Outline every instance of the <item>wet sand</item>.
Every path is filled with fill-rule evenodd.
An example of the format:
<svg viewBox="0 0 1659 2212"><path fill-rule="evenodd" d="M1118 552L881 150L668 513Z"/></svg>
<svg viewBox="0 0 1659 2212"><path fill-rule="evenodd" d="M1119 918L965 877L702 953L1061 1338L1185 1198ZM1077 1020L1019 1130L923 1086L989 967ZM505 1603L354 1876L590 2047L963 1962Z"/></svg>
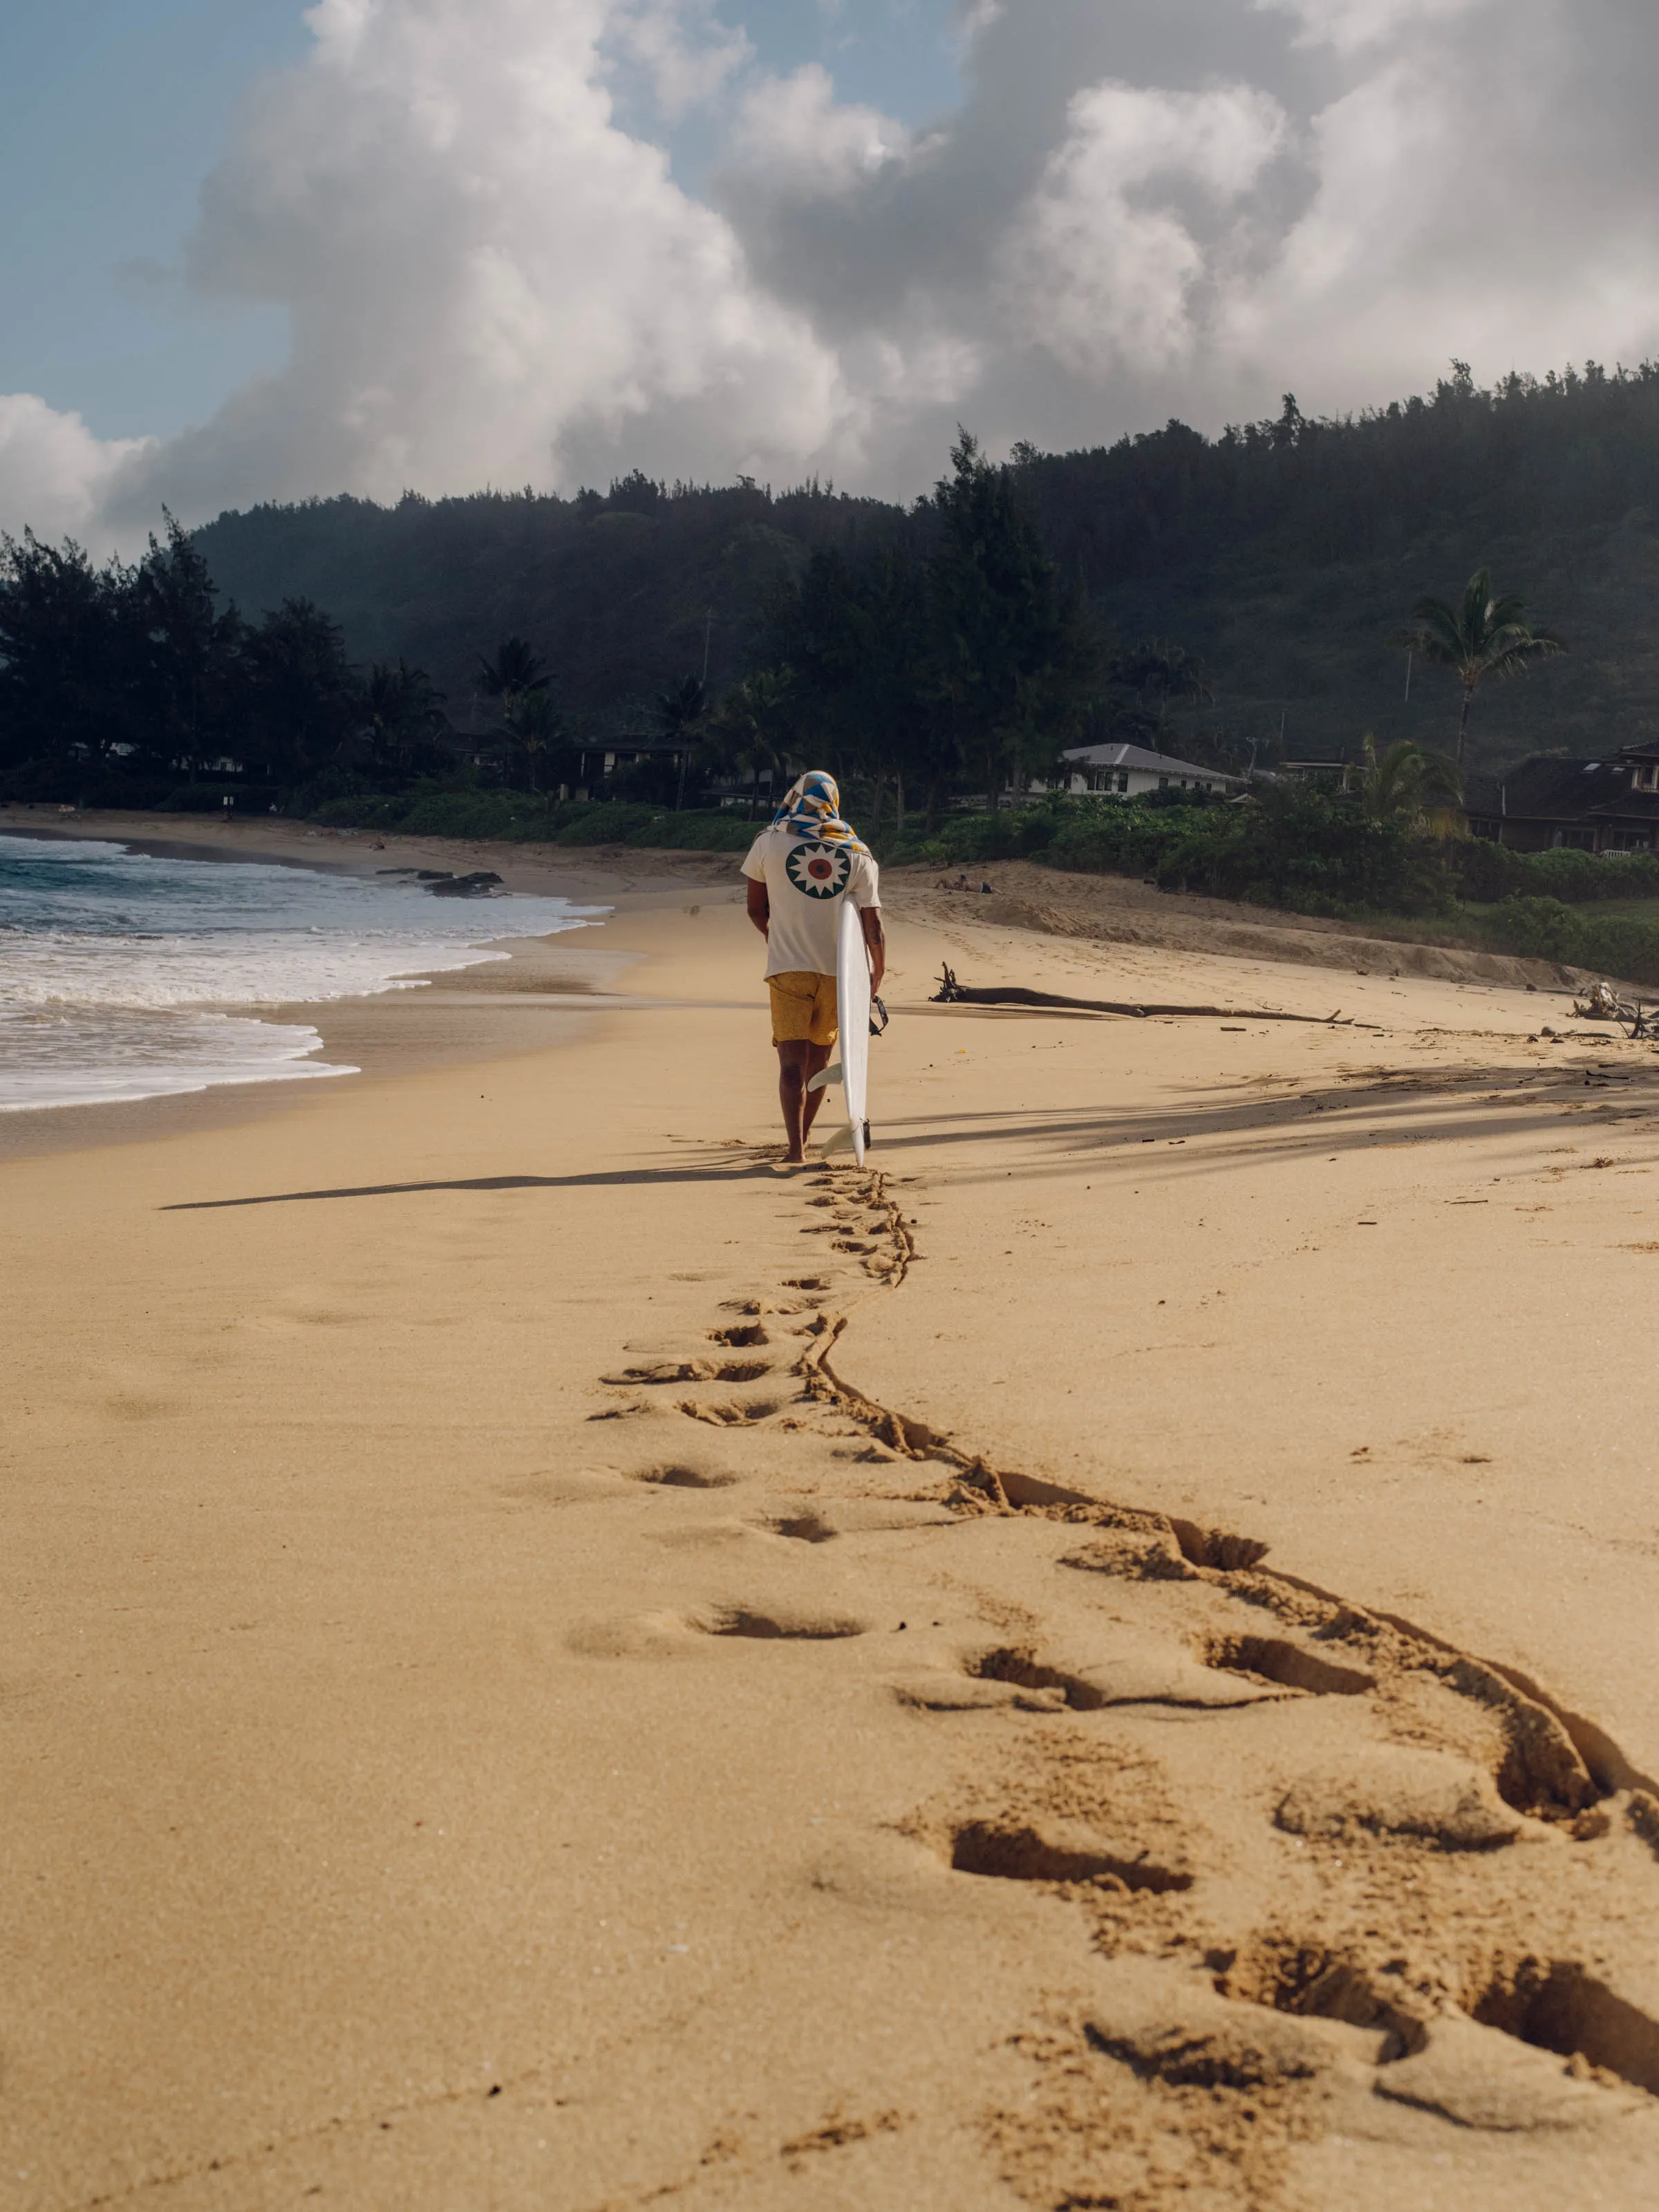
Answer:
<svg viewBox="0 0 1659 2212"><path fill-rule="evenodd" d="M1104 1019L928 1005L936 969L1067 994L1331 1013L1328 971L1052 936L895 885L890 1033L872 1052L877 1150L780 1177L757 942L709 866L546 957L611 964L472 990L453 1057L394 1048L361 1079L281 1087L213 1115L0 1164L8 1301L3 1507L11 1593L0 1661L9 1740L0 2166L19 2204L451 2206L938 2207L1645 2206L1659 2174L1659 1698L1649 1660L1659 1532L1642 1413L1659 1073L1651 1052L1603 1036L1533 1042L1560 999L1419 976L1340 978L1344 1026ZM378 1002L387 1027L444 1015L437 991Z"/></svg>

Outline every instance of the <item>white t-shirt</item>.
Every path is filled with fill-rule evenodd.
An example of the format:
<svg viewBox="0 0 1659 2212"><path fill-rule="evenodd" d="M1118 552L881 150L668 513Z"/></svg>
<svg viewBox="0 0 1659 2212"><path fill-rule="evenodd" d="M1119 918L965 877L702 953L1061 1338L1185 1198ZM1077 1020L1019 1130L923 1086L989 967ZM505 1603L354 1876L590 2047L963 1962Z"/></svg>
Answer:
<svg viewBox="0 0 1659 2212"><path fill-rule="evenodd" d="M781 829L769 828L757 838L742 866L744 876L767 885L769 909L766 976L789 972L810 972L832 976L836 974L840 911L843 898L850 896L860 910L879 907L878 866L872 858L844 844L817 842Z"/></svg>

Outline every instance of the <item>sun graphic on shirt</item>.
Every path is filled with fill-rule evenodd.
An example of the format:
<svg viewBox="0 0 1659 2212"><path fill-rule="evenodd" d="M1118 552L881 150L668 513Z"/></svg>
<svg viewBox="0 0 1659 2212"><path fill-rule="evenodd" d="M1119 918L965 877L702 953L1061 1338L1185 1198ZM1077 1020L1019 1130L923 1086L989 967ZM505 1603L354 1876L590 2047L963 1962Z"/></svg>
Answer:
<svg viewBox="0 0 1659 2212"><path fill-rule="evenodd" d="M846 848L804 842L794 846L787 857L786 868L790 882L805 895L817 899L837 896L845 888L851 869L851 854Z"/></svg>

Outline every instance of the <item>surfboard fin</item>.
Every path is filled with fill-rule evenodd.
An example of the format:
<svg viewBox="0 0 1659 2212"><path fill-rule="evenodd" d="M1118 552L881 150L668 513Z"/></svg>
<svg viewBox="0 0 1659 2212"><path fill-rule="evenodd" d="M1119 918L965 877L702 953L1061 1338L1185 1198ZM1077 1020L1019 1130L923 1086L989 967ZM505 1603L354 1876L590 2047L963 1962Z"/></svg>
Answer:
<svg viewBox="0 0 1659 2212"><path fill-rule="evenodd" d="M842 1069L840 1062L834 1062L810 1079L806 1086L809 1091L819 1091L842 1079Z"/></svg>

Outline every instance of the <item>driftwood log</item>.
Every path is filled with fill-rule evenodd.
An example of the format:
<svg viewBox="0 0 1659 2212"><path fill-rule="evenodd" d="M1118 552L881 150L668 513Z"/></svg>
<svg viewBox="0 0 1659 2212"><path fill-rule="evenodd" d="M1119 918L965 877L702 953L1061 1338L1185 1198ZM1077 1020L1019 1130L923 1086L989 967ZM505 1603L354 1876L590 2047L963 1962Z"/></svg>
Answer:
<svg viewBox="0 0 1659 2212"><path fill-rule="evenodd" d="M1615 1021L1624 1028L1627 1036L1634 1042L1659 1038L1659 1006L1639 994L1632 1003L1620 998L1610 984L1600 980L1591 986L1585 1000L1574 1001L1573 1012L1577 1018Z"/></svg>
<svg viewBox="0 0 1659 2212"><path fill-rule="evenodd" d="M940 987L933 996L933 1003L1085 1012L1137 1018L1192 1017L1245 1021L1310 1023L1327 1026L1340 1023L1340 1009L1328 1017L1187 1004L1150 1004L1102 1001L1046 994L1018 987L975 988L961 984L949 965L942 967Z"/></svg>

